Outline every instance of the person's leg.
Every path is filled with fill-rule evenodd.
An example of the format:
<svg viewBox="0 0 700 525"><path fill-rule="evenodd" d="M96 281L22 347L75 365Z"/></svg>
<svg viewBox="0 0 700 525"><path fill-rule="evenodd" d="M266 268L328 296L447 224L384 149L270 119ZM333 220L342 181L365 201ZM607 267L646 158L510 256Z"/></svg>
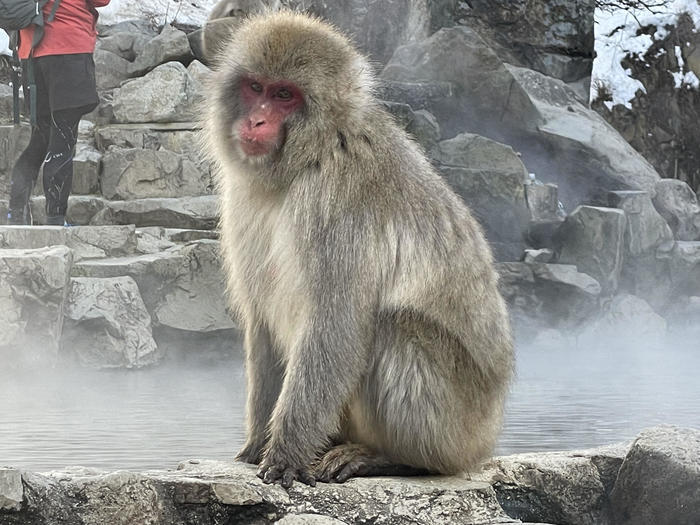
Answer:
<svg viewBox="0 0 700 525"><path fill-rule="evenodd" d="M48 149L51 121L48 88L40 68L35 68L36 79L35 83L37 107L37 123L32 129L31 137L29 143L14 165L11 175L11 183L8 220L9 224L19 225L32 223L31 211L29 204L34 185ZM27 78L27 64L26 61L23 65L23 79ZM29 99L28 87L25 87L25 99Z"/></svg>
<svg viewBox="0 0 700 525"><path fill-rule="evenodd" d="M43 184L46 201L47 225L64 225L70 191L72 186L73 168L73 158L78 132L78 125L83 112L83 108L73 108L54 111L50 132L48 148L44 164L43 179Z"/></svg>

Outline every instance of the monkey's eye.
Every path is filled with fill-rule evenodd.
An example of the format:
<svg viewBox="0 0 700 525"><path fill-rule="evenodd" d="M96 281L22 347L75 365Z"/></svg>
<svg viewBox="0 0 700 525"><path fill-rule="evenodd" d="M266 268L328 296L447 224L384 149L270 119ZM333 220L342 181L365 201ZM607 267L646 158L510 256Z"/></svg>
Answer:
<svg viewBox="0 0 700 525"><path fill-rule="evenodd" d="M261 93L263 91L263 87L260 83L256 82L252 82L250 85L250 89L255 92L257 93Z"/></svg>
<svg viewBox="0 0 700 525"><path fill-rule="evenodd" d="M289 100L292 98L292 94L288 89L284 88L280 88L276 93L275 96L280 99L283 100Z"/></svg>

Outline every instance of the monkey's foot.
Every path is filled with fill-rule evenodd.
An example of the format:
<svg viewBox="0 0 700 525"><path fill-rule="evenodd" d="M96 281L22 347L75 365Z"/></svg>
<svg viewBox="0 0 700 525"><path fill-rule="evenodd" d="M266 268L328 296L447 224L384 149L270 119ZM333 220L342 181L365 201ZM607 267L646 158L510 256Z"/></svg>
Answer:
<svg viewBox="0 0 700 525"><path fill-rule="evenodd" d="M263 447L252 443L246 443L236 456L234 460L252 464L259 464L262 459Z"/></svg>
<svg viewBox="0 0 700 525"><path fill-rule="evenodd" d="M316 479L309 469L302 467L294 467L290 465L285 461L275 461L270 459L268 455L260 466L257 475L267 484L275 483L279 481L283 488L287 489L290 488L295 480L299 481L307 485L312 486L316 486Z"/></svg>
<svg viewBox="0 0 700 525"><path fill-rule="evenodd" d="M353 444L344 444L331 448L315 467L315 476L318 481L329 483L333 482L342 483L352 477L379 476L406 476L425 475L430 474L427 470L407 465L403 465L394 463L384 456L378 455L363 445Z"/></svg>

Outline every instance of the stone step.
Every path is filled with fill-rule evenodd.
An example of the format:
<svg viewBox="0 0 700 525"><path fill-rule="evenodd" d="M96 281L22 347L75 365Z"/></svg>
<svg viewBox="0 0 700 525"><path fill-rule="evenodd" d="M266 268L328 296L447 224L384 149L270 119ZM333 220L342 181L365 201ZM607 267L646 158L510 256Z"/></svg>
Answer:
<svg viewBox="0 0 700 525"><path fill-rule="evenodd" d="M138 227L155 226L162 226L170 228L188 229L211 230L215 228L218 222L218 197L214 195L180 198L156 198L138 199L126 201L104 201L104 208L92 218L91 223L95 225L116 224L134 224Z"/></svg>
<svg viewBox="0 0 700 525"><path fill-rule="evenodd" d="M137 239L134 225L124 225L122 226L79 226L73 227L51 226L0 226L0 248L23 249L37 249L49 246L66 246L73 251L73 257L76 261L93 258L122 256L136 253L137 245Z"/></svg>

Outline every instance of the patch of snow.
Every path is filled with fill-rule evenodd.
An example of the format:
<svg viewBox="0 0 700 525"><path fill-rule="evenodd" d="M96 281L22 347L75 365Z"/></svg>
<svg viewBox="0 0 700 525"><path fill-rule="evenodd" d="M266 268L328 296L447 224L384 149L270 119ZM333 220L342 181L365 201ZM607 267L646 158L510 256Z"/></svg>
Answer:
<svg viewBox="0 0 700 525"><path fill-rule="evenodd" d="M171 23L175 21L179 23L200 26L206 21L208 14L217 2L217 0L199 0L195 1L179 0L111 0L109 4L98 9L100 16L100 23L106 25L112 25L122 21L145 18L154 20L159 26L166 22Z"/></svg>
<svg viewBox="0 0 700 525"><path fill-rule="evenodd" d="M0 30L0 55L12 55L11 51L9 48L9 37L5 31Z"/></svg>
<svg viewBox="0 0 700 525"><path fill-rule="evenodd" d="M669 0L667 4L653 13L647 10L617 10L609 11L597 9L595 17L595 44L596 58L593 65L591 92L591 100L598 98L598 88L602 87L611 94L613 100L605 104L608 108L620 104L631 109L631 102L637 91L647 92L644 86L638 79L631 77L631 70L623 68L621 61L627 56L634 56L641 61L654 42L665 38L669 32L668 27L676 25L681 15L687 13L692 19L696 29L700 29L700 2L696 0ZM678 88L684 85L697 87L697 77L691 73L683 72L682 64L678 73L671 72ZM638 28L646 26L657 26L653 36L647 34L637 35ZM675 54L680 52L678 47Z"/></svg>

